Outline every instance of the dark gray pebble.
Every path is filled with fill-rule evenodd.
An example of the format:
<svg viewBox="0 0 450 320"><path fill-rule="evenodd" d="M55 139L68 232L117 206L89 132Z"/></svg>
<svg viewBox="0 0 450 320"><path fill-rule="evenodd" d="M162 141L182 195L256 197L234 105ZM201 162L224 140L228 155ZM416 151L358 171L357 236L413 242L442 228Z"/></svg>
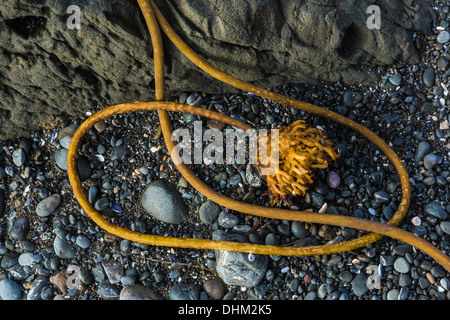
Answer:
<svg viewBox="0 0 450 320"><path fill-rule="evenodd" d="M416 150L414 158L416 163L417 163L423 160L423 159L431 150L432 149L430 144L429 143L425 141L421 141L417 147Z"/></svg>
<svg viewBox="0 0 450 320"><path fill-rule="evenodd" d="M354 91L348 91L344 93L343 97L343 101L345 105L349 107L353 107L359 102L362 100L362 96L361 93Z"/></svg>
<svg viewBox="0 0 450 320"><path fill-rule="evenodd" d="M15 240L21 240L25 239L25 238L28 233L30 229L30 225L29 220L27 217L18 217L14 222L10 231L10 237Z"/></svg>
<svg viewBox="0 0 450 320"><path fill-rule="evenodd" d="M210 200L208 200L202 204L199 209L199 217L202 222L208 225L213 224L219 215L221 210L219 205L214 202Z"/></svg>
<svg viewBox="0 0 450 320"><path fill-rule="evenodd" d="M70 243L66 238L67 237L56 236L54 242L53 241L53 246L55 253L59 258L64 259L72 259L74 258L76 254L76 250L74 249Z"/></svg>
<svg viewBox="0 0 450 320"><path fill-rule="evenodd" d="M437 218L443 220L447 219L448 214L440 204L439 202L435 201L433 201L425 206L424 210L425 214L427 214Z"/></svg>
<svg viewBox="0 0 450 320"><path fill-rule="evenodd" d="M423 83L428 87L433 87L435 83L435 71L433 67L429 67L424 71L423 76Z"/></svg>
<svg viewBox="0 0 450 320"><path fill-rule="evenodd" d="M425 168L428 169L432 169L436 164L440 164L442 161L442 157L439 156L434 154L427 154L423 159L423 163Z"/></svg>
<svg viewBox="0 0 450 320"><path fill-rule="evenodd" d="M362 296L366 293L368 292L367 282L367 278L365 274L364 273L360 273L353 279L351 283L352 285L352 292L357 296Z"/></svg>
<svg viewBox="0 0 450 320"><path fill-rule="evenodd" d="M156 180L149 185L145 190L142 196L141 203L146 212L156 219L167 223L176 224L180 223L186 219L188 215L188 209L184 202L180 194L171 183L165 180Z"/></svg>
<svg viewBox="0 0 450 320"><path fill-rule="evenodd" d="M108 208L109 206L109 198L107 197L102 197L95 201L94 206L95 209L99 211L102 211Z"/></svg>

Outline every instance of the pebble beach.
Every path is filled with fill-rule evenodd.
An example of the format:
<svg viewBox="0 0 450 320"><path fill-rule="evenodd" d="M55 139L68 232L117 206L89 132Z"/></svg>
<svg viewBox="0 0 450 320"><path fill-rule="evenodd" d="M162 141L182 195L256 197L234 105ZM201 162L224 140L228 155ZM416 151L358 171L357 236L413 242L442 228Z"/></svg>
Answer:
<svg viewBox="0 0 450 320"><path fill-rule="evenodd" d="M0 299L5 300L371 300L450 300L450 274L430 257L410 245L387 237L357 250L320 256L289 257L150 246L120 238L99 228L82 209L75 198L67 176L67 151L76 128L88 117L107 106L92 106L85 116L66 120L58 129L38 131L30 137L0 142ZM207 199L189 184L176 169L165 147L156 112L135 112L114 116L98 123L87 134L79 148L77 166L82 185L90 203L106 218L115 224L139 232L173 237L222 240L271 245L310 246L352 240L368 233L356 229L261 218L227 209ZM450 254L450 105L449 6L436 0L434 33L426 37L414 33L418 48L422 48L422 62L416 65L399 65L379 68L380 81L370 86L349 87L339 84L287 84L273 90L288 96L333 110L367 127L386 141L396 152L407 167L412 188L412 199L409 211L399 227L427 240L446 254ZM389 159L363 137L337 123L246 93L217 95L200 92L183 92L171 100L217 111L239 119L257 128L277 128L301 119L322 130L341 152L339 161L316 173L315 180L305 197L295 197L281 204L284 208L353 216L385 223L394 215L401 198L401 187L398 174ZM213 189L232 198L268 207L270 199L265 182L250 165L220 164L191 164L192 170ZM194 123L201 122L204 129L227 129L226 125L188 114L171 114L173 128L193 131Z"/></svg>

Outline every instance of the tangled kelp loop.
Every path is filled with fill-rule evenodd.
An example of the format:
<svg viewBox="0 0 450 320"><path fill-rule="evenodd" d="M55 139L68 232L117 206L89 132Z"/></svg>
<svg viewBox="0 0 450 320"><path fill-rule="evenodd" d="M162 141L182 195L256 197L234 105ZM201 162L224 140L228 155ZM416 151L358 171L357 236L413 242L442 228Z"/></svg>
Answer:
<svg viewBox="0 0 450 320"><path fill-rule="evenodd" d="M321 255L353 250L369 244L386 236L405 242L428 254L450 271L450 257L427 241L407 231L397 227L408 211L412 192L408 173L403 162L391 147L371 130L340 114L319 106L293 99L275 92L254 85L236 78L215 67L202 58L185 43L170 25L152 0L137 0L150 32L153 48L155 79L155 95L157 101L125 103L108 107L92 115L81 124L73 136L69 147L67 159L69 180L75 196L83 210L101 228L121 238L150 245L211 250L221 250L270 255ZM168 112L181 112L190 113L222 122L246 131L251 128L248 124L222 114L205 109L183 104L165 101L164 84L164 50L161 36L160 27L174 45L191 61L214 78L246 92L329 119L359 133L379 148L393 164L400 178L402 196L397 210L386 224L355 217L261 206L240 201L221 194L211 188L203 181L184 163L175 163L176 167L186 180L202 195L222 206L243 213L273 219L298 221L346 227L371 232L361 237L337 243L302 247L290 246L280 246L191 238L182 238L140 233L114 224L98 212L90 203L84 193L77 170L77 151L85 134L99 121L115 115L136 111L158 111L161 128L168 151L172 154L175 144L171 139L172 133L171 122Z"/></svg>
<svg viewBox="0 0 450 320"><path fill-rule="evenodd" d="M298 120L289 125L279 129L278 136L278 151L276 159L272 152L270 134L260 137L259 142L267 146L267 152L258 152L256 165L260 168L269 167L276 167L276 171L274 174L264 175L271 197L270 203L273 207L280 199L285 199L290 195L304 196L313 181L315 169L326 169L329 165L330 161L336 161L340 156L336 148L333 147L333 142L326 137L321 129L312 127L302 120Z"/></svg>

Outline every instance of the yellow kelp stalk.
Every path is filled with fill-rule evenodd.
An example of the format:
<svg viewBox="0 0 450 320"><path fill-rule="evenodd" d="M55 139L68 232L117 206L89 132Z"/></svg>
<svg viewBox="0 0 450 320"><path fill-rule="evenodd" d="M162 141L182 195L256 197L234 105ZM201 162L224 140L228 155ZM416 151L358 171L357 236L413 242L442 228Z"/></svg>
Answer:
<svg viewBox="0 0 450 320"><path fill-rule="evenodd" d="M407 213L412 193L407 170L402 161L387 143L369 129L335 112L261 88L236 78L211 65L190 48L179 36L169 24L152 0L137 0L150 32L153 47L155 78L155 93L157 102L135 102L112 106L95 113L79 126L72 138L67 157L68 167L68 177L75 196L81 207L100 227L117 236L132 241L159 246L214 250L221 250L271 255L321 255L352 250L356 249L388 236L410 244L428 254L450 272L450 257L423 239L397 227ZM377 146L392 162L400 177L402 197L397 210L387 224L353 217L259 206L232 199L213 190L196 176L188 166L182 163L175 165L186 180L201 194L220 205L239 212L267 218L333 225L368 231L372 232L357 239L332 244L302 247L262 245L202 239L169 237L140 233L113 224L100 214L89 202L82 189L76 166L77 150L83 137L96 122L114 115L128 112L157 110L164 138L167 147L170 153L175 145L171 138L172 131L168 111L191 113L223 122L243 130L251 129L249 125L218 113L204 109L178 103L164 102L164 51L159 27L182 53L201 69L217 79L242 90L276 102L303 110L331 120L343 125L359 133Z"/></svg>

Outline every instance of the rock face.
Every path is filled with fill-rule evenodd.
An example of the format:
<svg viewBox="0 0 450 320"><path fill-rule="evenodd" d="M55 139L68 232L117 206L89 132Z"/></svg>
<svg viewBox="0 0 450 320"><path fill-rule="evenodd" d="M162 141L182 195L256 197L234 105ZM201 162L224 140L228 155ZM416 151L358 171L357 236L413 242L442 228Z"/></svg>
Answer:
<svg viewBox="0 0 450 320"><path fill-rule="evenodd" d="M171 24L185 41L196 51L215 65L240 78L268 88L291 82L314 83L320 81L354 84L367 83L376 80L375 65L418 62L419 56L412 36L413 32L426 33L431 32L432 12L426 0L396 2L388 0L377 1L381 11L381 29L368 29L366 23L370 15L366 13L371 0L313 0L309 1L257 0L240 1L204 0L180 1L158 0L157 4ZM104 106L131 101L153 99L153 71L151 43L136 0L120 0L76 1L80 11L80 29L69 29L66 22L75 11L67 11L72 2L65 0L18 0L4 2L0 7L0 139L24 136L37 129L56 126L63 119L79 115L100 105ZM165 38L166 83L168 97L183 91L199 91L219 93L237 91L200 71L181 54L169 41Z"/></svg>

